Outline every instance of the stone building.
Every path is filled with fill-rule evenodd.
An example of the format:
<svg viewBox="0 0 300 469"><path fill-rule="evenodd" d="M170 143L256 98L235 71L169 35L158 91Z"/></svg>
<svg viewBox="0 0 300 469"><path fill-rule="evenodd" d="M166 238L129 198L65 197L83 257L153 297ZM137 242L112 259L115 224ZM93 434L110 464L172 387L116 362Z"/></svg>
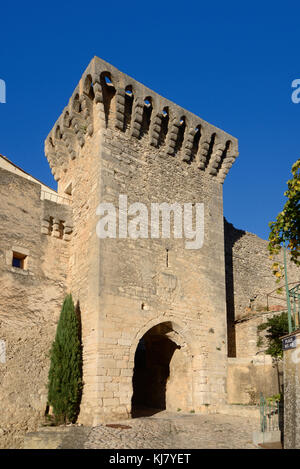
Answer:
<svg viewBox="0 0 300 469"><path fill-rule="evenodd" d="M64 295L70 291L81 308L84 369L84 385L79 422L89 425L135 415L143 408L164 408L188 412L217 411L231 402L248 400L247 387L250 379L257 393L256 365L250 357L258 352L255 345L248 354L249 343L246 332L239 337L238 314L244 315L253 296L261 298L274 287L265 241L253 235L235 229L224 220L222 194L224 180L238 153L238 144L235 138L160 96L96 56L88 66L68 103L45 141L45 153L58 187L57 192L45 186L5 158L0 158L0 271L2 288L0 294L0 334L7 356L0 365L0 398L5 410L0 417L0 427L10 433L32 429L40 420L46 408L49 352ZM115 238L100 238L97 228L100 217L99 203L108 203L115 207L118 221L124 213L119 208L120 194L137 216L135 203L144 204L150 215L152 204L163 204L204 204L204 241L201 249L186 249L186 237L145 236L136 238L127 236L117 223ZM271 376L275 372L269 362Z"/></svg>

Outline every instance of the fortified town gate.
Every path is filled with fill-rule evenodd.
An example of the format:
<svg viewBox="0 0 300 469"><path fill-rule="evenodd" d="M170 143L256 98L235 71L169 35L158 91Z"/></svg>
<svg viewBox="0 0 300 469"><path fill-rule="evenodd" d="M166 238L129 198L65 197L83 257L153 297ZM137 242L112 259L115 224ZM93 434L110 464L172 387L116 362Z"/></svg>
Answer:
<svg viewBox="0 0 300 469"><path fill-rule="evenodd" d="M73 225L67 234L69 238L69 262L65 286L80 303L84 353L84 388L79 421L84 424L97 424L108 419L136 415L145 408L194 411L221 406L226 403L227 341L222 184L238 153L238 140L160 96L95 56L88 66L66 107L55 124L45 143L45 153L58 186L58 196L69 198ZM204 204L204 243L200 249L187 249L185 237L129 237L117 227L115 238L100 238L97 229L100 203L112 203L120 220L120 194L128 205L141 202L150 210L150 204ZM45 215L43 221L44 234L59 231L60 221Z"/></svg>

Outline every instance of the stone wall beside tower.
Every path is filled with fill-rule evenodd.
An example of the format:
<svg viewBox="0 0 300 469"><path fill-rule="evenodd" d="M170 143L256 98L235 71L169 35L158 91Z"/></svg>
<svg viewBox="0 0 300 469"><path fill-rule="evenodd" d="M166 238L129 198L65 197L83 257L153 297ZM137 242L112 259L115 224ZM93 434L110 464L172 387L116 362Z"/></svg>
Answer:
<svg viewBox="0 0 300 469"><path fill-rule="evenodd" d="M72 211L63 198L59 198L56 193L32 178L5 159L5 169L1 168L3 159L0 154L0 316L0 399L1 404L0 421L0 447L20 447L20 437L25 431L35 429L43 420L47 402L47 381L49 369L49 352L55 336L56 326L64 296L67 292L67 279L69 256L69 238L72 225ZM44 197L55 198L56 202L45 199Z"/></svg>
<svg viewBox="0 0 300 469"><path fill-rule="evenodd" d="M283 374L282 363L275 360L269 355L265 354L268 342L262 341L262 333L258 333L258 327L268 319L280 314L287 309L285 288L282 288L282 293L277 292L279 286L284 286L284 279L280 284L276 284L276 278L272 272L272 266L275 261L283 265L283 252L271 259L268 250L268 242L251 233L236 228L225 220L224 230L225 238L226 294L228 330L228 366L227 389L228 404L254 404L259 402L260 392L267 398L283 392ZM290 285L299 280L299 267L287 260L288 281Z"/></svg>

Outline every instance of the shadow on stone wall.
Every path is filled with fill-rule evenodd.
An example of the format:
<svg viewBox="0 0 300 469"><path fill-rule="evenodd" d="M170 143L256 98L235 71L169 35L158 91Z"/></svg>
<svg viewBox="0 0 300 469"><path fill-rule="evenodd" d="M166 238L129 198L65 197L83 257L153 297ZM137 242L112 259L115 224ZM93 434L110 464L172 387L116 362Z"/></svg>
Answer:
<svg viewBox="0 0 300 469"><path fill-rule="evenodd" d="M75 307L75 312L77 317L78 323L78 336L80 343L80 372L82 378L83 376L83 353L82 332L82 315L79 300L78 300ZM79 392L78 399L78 414L77 412L76 420L77 420L80 410L80 406L82 398L83 386L83 382Z"/></svg>
<svg viewBox="0 0 300 469"><path fill-rule="evenodd" d="M243 230L236 229L232 224L228 223L224 216L224 233L225 255L225 274L226 296L227 320L228 355L228 357L236 357L236 342L235 319L235 309L234 286L233 263L233 248L235 243L247 233Z"/></svg>

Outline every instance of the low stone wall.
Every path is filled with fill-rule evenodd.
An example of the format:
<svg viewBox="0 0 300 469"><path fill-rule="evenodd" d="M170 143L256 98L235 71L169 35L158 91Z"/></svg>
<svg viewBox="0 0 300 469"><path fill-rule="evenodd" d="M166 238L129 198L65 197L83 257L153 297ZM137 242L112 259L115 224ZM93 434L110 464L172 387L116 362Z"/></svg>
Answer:
<svg viewBox="0 0 300 469"><path fill-rule="evenodd" d="M238 358L228 358L228 377L227 381L228 401L229 404L253 404L258 403L260 392L266 397L281 393L282 373L282 363L273 363L271 356L263 355L257 355L252 357Z"/></svg>
<svg viewBox="0 0 300 469"><path fill-rule="evenodd" d="M222 414L222 415L242 417L246 419L249 419L256 424L258 429L259 428L260 416L260 411L258 406L256 405L245 405L242 404L238 405L229 405L220 407L217 411L218 414Z"/></svg>

